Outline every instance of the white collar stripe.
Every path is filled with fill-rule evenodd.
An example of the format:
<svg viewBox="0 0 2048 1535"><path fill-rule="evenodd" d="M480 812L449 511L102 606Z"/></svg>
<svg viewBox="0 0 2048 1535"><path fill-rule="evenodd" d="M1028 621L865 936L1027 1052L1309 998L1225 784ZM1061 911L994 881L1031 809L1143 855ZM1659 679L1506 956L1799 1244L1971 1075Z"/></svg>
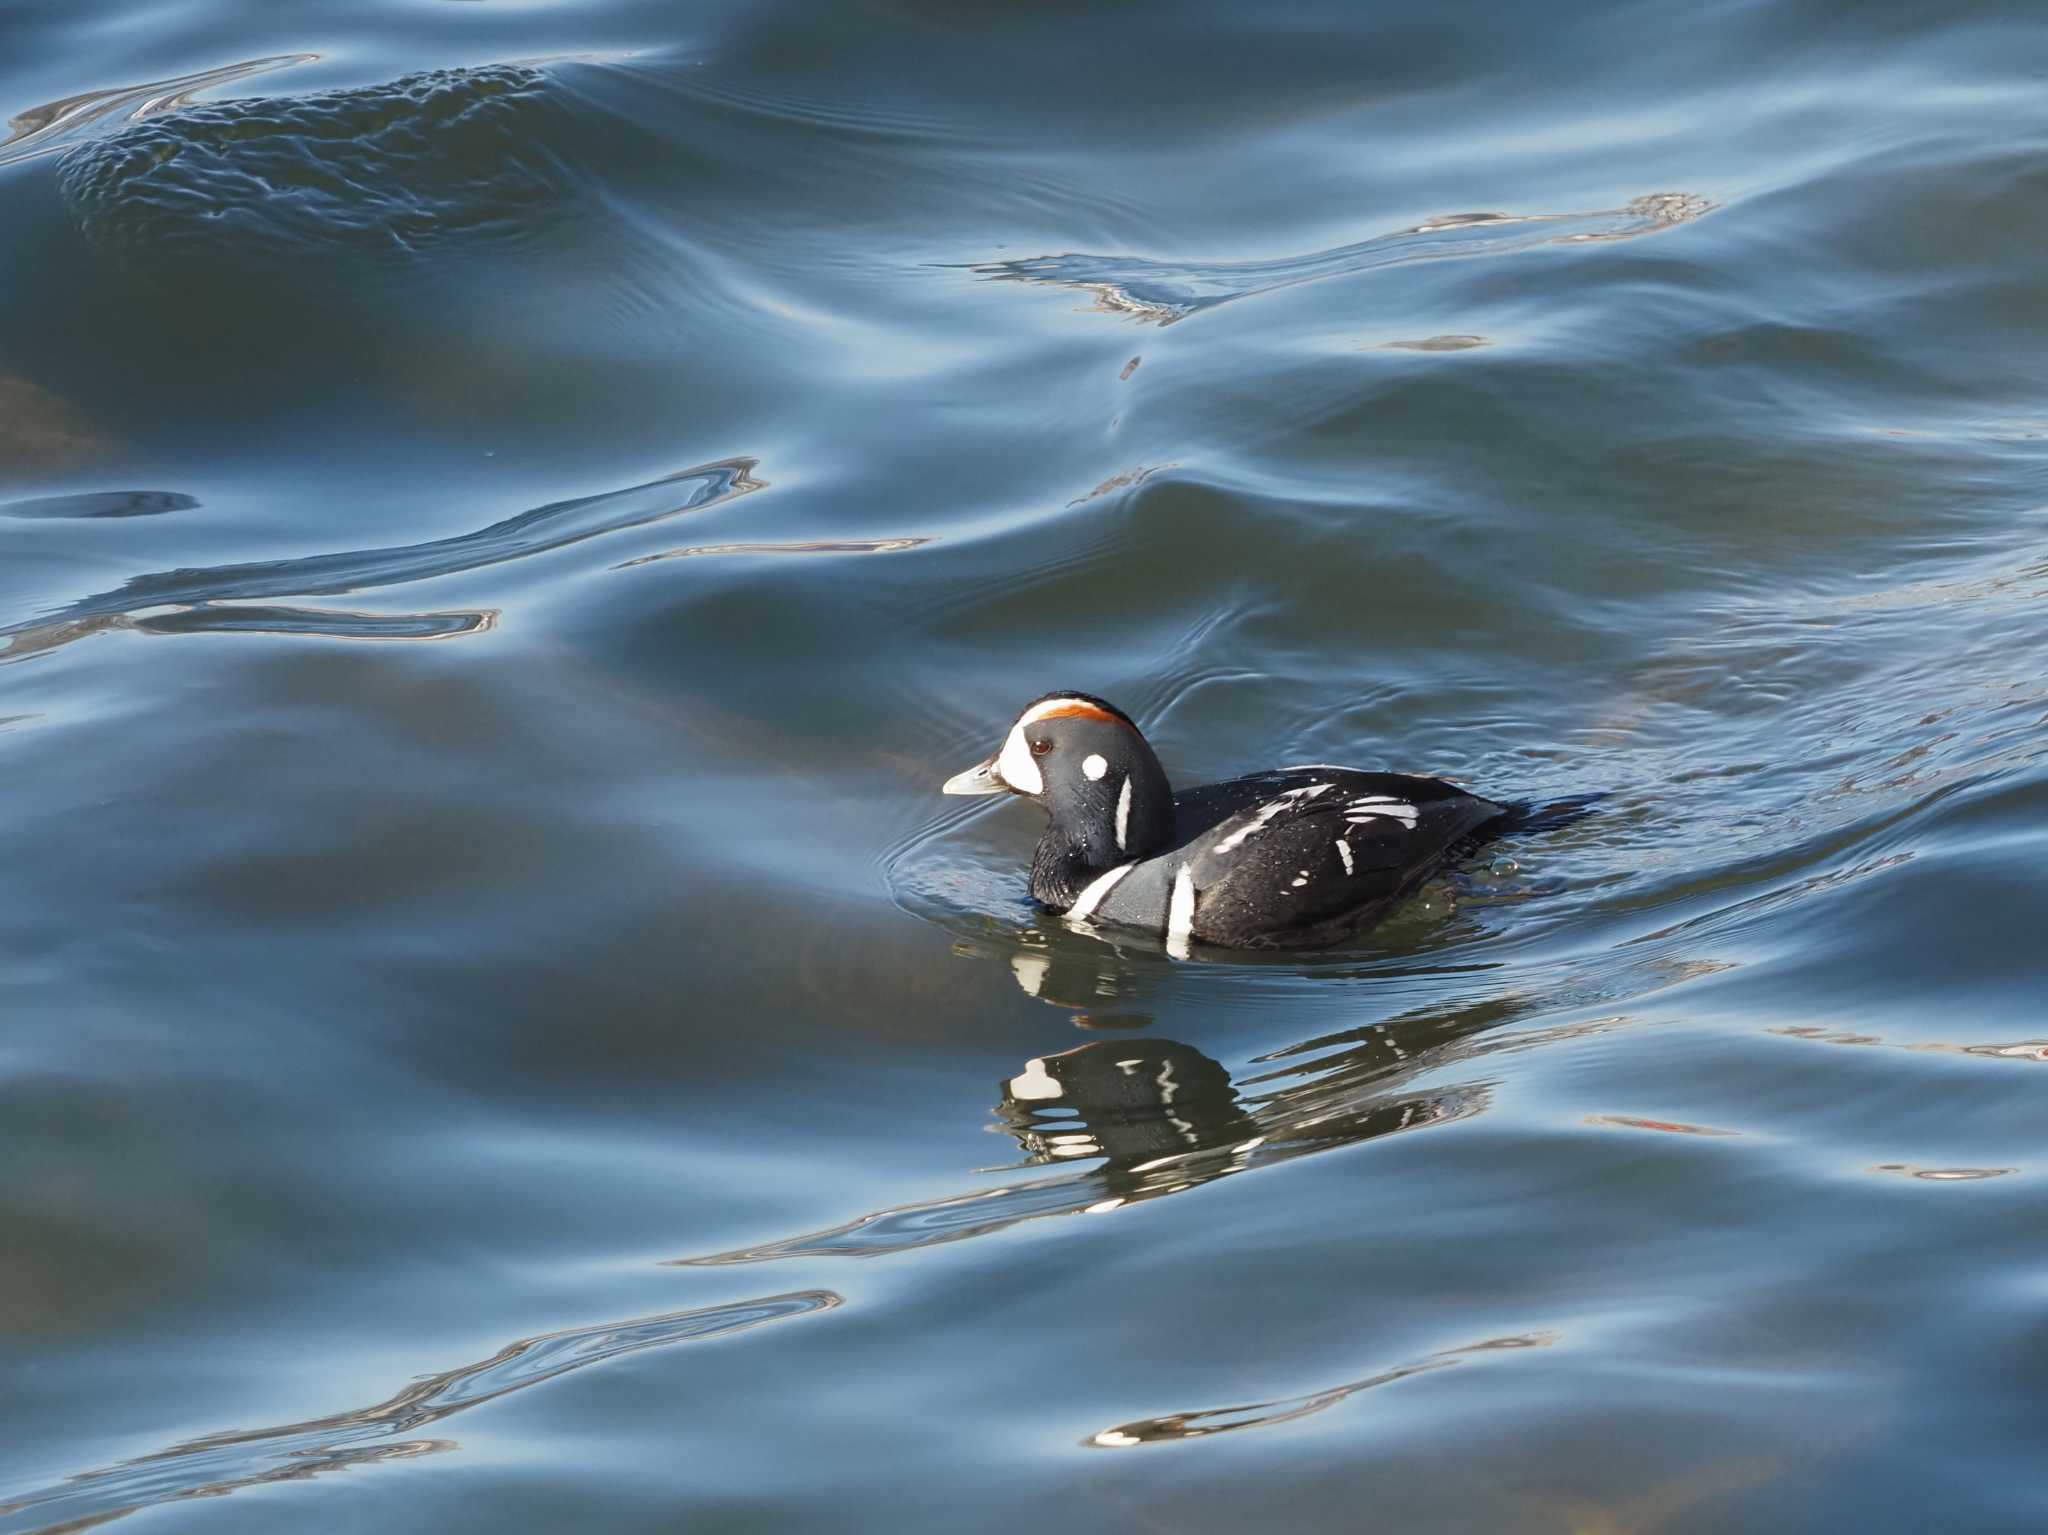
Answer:
<svg viewBox="0 0 2048 1535"><path fill-rule="evenodd" d="M1097 878L1082 890L1067 913L1068 919L1078 922L1086 922L1118 883L1130 873L1135 864L1124 864L1113 868Z"/></svg>

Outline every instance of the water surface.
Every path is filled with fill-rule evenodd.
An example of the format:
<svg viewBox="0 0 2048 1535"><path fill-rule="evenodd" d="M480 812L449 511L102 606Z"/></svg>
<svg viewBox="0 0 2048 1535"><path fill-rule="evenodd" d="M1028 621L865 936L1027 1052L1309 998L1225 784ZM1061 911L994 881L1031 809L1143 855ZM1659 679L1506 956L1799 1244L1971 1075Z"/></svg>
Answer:
<svg viewBox="0 0 2048 1535"><path fill-rule="evenodd" d="M2043 1179L2048 811L2047 40L2024 5L1405 7L474 4L63 7L34 0L0 20L0 841L1 1528L657 1530L2037 1530L2048 1518L2033 1451L2048 1372ZM1187 961L1035 916L1022 897L1032 813L936 795L1039 692L1098 691L1139 716L1181 783L1301 760L1448 774L1501 797L1603 794L1599 811L1446 872L1381 929L1327 953Z"/></svg>

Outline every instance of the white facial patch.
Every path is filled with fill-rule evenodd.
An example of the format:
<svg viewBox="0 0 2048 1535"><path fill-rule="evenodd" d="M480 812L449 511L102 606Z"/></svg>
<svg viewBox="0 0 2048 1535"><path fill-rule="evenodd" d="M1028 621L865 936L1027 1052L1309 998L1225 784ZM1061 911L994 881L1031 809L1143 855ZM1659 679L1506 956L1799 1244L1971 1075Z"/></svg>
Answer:
<svg viewBox="0 0 2048 1535"><path fill-rule="evenodd" d="M1043 779L1023 731L1024 721L1020 721L1009 734L997 762L997 772L1011 788L1021 793L1034 796L1044 793Z"/></svg>
<svg viewBox="0 0 2048 1535"><path fill-rule="evenodd" d="M1132 803L1133 790L1132 779L1127 776L1123 781L1119 795L1115 823L1115 839L1119 851L1126 850L1128 843L1128 825Z"/></svg>
<svg viewBox="0 0 2048 1535"><path fill-rule="evenodd" d="M1106 758L1099 754L1091 753L1084 758L1081 769L1089 780L1101 780L1109 770Z"/></svg>

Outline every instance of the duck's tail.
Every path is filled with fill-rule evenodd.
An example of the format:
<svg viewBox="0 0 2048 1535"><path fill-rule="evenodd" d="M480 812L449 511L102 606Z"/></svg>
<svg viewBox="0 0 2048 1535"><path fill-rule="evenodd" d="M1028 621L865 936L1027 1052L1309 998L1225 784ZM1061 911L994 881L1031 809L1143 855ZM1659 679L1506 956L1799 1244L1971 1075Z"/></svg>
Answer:
<svg viewBox="0 0 2048 1535"><path fill-rule="evenodd" d="M1505 814L1485 827L1488 839L1558 830L1572 825L1597 813L1597 806L1611 795L1608 791L1598 791L1544 802L1512 801L1504 805Z"/></svg>

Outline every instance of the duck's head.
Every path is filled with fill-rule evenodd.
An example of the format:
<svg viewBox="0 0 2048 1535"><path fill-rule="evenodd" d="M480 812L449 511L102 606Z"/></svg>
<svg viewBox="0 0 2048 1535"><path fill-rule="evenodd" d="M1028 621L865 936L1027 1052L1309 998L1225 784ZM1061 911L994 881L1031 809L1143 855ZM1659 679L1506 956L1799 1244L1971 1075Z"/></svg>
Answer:
<svg viewBox="0 0 2048 1535"><path fill-rule="evenodd" d="M945 782L943 792L950 795L1017 794L1040 802L1050 821L1034 862L1032 893L1044 904L1063 910L1094 874L1165 849L1172 837L1172 789L1155 754L1133 721L1113 705L1087 694L1064 692L1045 695L1026 707L1011 727L999 752Z"/></svg>

